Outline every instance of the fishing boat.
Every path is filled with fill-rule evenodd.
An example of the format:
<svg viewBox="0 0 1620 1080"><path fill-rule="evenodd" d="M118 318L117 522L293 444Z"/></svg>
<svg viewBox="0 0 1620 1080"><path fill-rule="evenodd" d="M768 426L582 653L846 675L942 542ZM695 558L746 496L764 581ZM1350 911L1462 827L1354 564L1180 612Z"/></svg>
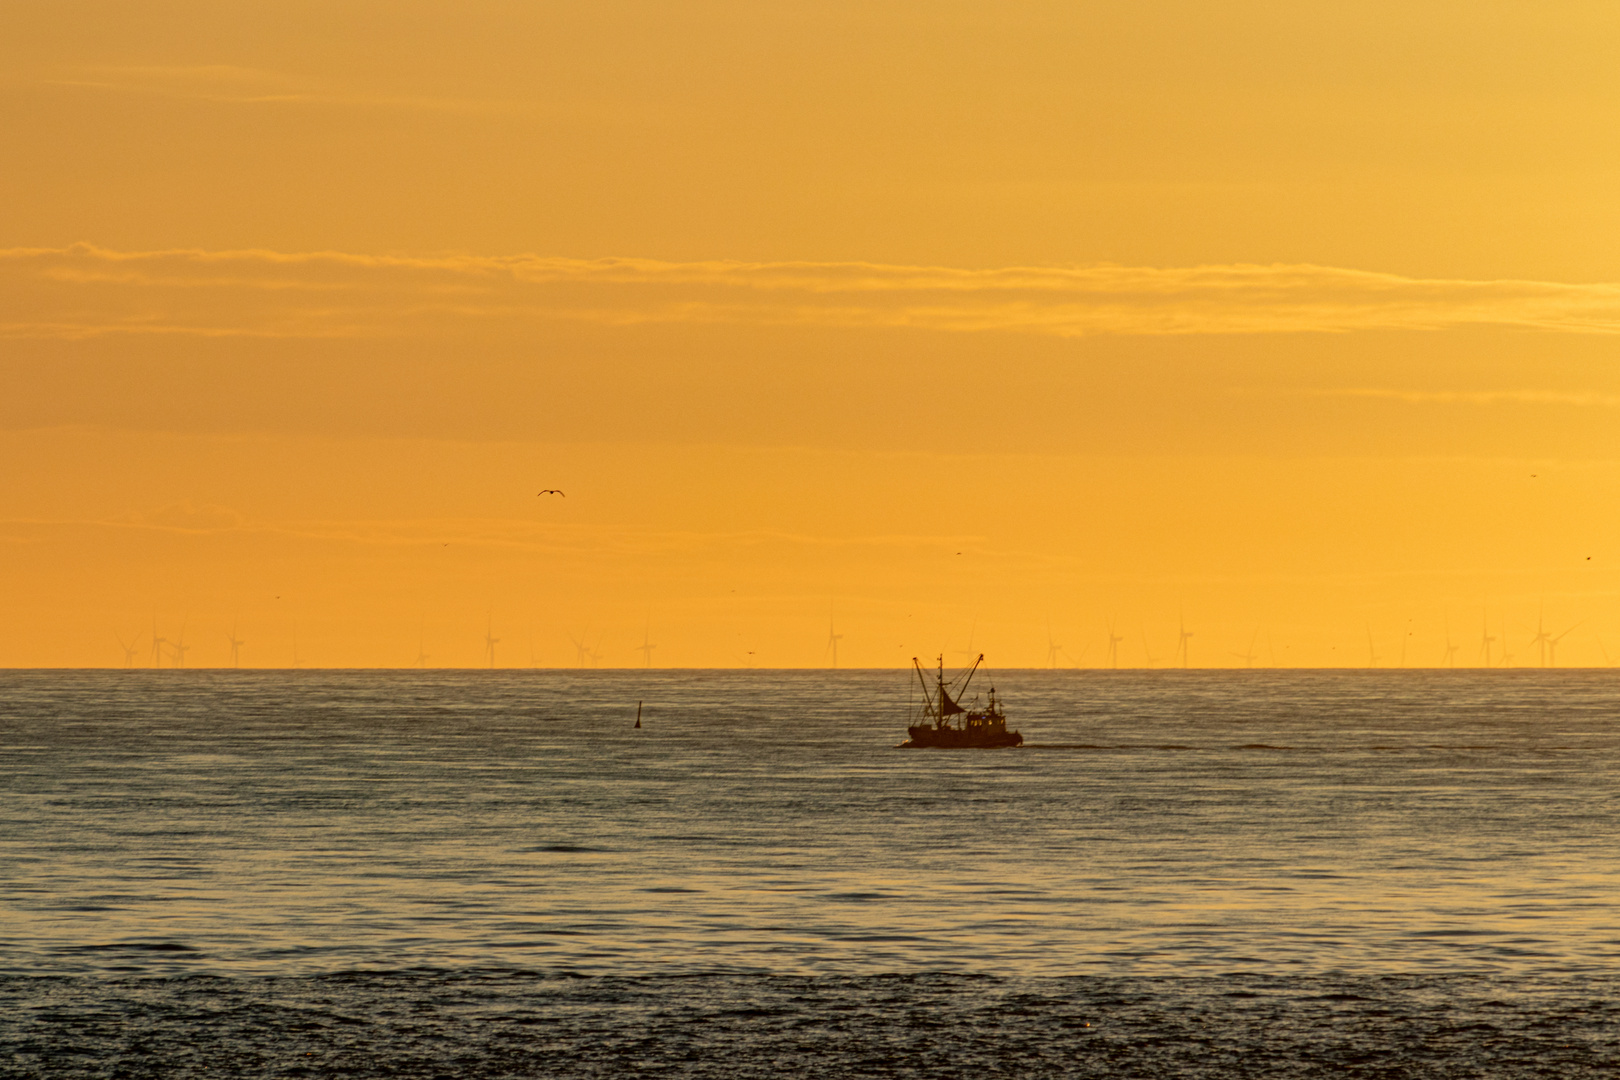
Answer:
<svg viewBox="0 0 1620 1080"><path fill-rule="evenodd" d="M1021 733L1007 730L1006 720L994 687L989 689L987 702L981 704L976 695L969 707L958 703L965 698L972 679L985 659L981 653L971 666L947 683L943 673L943 656L939 657L936 677L931 687L916 657L913 662L922 690L922 704L913 704L910 720L916 721L908 727L908 740L898 745L904 748L998 748L1020 746L1023 741ZM953 723L952 717L961 718Z"/></svg>

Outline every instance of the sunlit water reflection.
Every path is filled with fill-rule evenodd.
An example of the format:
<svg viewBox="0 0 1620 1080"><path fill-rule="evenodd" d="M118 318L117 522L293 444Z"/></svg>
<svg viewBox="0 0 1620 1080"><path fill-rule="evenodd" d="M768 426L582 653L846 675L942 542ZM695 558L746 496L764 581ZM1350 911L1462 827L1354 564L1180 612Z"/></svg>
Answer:
<svg viewBox="0 0 1620 1080"><path fill-rule="evenodd" d="M953 972L1010 976L1493 972L1520 977L1610 971L1620 951L1616 912L1620 679L1608 672L1000 672L994 678L1029 746L1013 751L903 751L904 672L132 672L11 672L0 675L0 967L14 974L101 972L289 975L418 967L622 975L743 972L798 975Z"/></svg>

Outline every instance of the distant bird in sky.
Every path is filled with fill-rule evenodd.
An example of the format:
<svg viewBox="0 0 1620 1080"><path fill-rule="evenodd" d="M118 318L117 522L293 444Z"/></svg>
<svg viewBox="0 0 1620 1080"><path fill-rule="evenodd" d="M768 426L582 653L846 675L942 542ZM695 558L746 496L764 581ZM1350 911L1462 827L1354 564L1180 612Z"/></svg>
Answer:
<svg viewBox="0 0 1620 1080"><path fill-rule="evenodd" d="M558 489L545 489L537 493L540 496L554 494L559 496L566 497L565 493Z"/></svg>

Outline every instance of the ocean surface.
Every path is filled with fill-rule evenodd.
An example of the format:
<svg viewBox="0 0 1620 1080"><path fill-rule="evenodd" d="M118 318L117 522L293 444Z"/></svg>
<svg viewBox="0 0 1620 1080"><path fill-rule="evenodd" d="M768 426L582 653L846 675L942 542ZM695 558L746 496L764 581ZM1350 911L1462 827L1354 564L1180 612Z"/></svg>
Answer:
<svg viewBox="0 0 1620 1080"><path fill-rule="evenodd" d="M913 675L903 671L133 671L0 671L0 1076L1390 1076L1612 1076L1620 1069L1620 671L1002 671L990 675L1026 745L1003 751L899 750Z"/></svg>

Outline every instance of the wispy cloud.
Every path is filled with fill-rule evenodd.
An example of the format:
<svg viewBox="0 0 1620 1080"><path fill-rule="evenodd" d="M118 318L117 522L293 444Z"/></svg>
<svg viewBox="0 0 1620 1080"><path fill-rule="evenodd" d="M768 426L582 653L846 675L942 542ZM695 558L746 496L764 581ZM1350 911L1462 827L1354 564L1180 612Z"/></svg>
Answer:
<svg viewBox="0 0 1620 1080"><path fill-rule="evenodd" d="M353 88L286 73L229 65L137 65L80 67L48 73L37 80L47 85L130 95L236 105L341 106L453 112L549 112L544 103L530 101L384 93Z"/></svg>
<svg viewBox="0 0 1620 1080"><path fill-rule="evenodd" d="M1297 398L1381 400L1413 405L1465 405L1469 406L1518 405L1542 405L1596 408L1620 408L1620 395L1583 391L1571 391L1527 388L1471 391L1431 390L1379 387L1279 388L1278 387L1234 389L1231 394L1244 397L1282 397Z"/></svg>
<svg viewBox="0 0 1620 1080"><path fill-rule="evenodd" d="M503 519L340 520L255 521L224 507L178 504L151 511L106 518L0 518L0 543L39 543L63 532L140 534L197 539L236 537L276 538L320 543L436 553L452 547L458 555L468 551L569 556L594 560L628 556L667 556L732 558L764 548L942 553L983 544L984 537L968 534L916 534L822 535L766 529L709 532L582 526L542 525L527 521Z"/></svg>
<svg viewBox="0 0 1620 1080"><path fill-rule="evenodd" d="M1108 266L973 269L846 262L674 262L629 258L575 259L535 255L430 257L318 252L168 250L119 252L81 243L64 249L0 249L0 336L79 337L109 334L245 335L279 337L381 336L465 327L468 322L708 323L909 328L945 332L1015 332L1057 336L1324 333L1395 329L1428 331L1485 326L1563 333L1620 333L1620 285L1501 280L1423 279L1313 265L1226 265L1171 268Z"/></svg>

